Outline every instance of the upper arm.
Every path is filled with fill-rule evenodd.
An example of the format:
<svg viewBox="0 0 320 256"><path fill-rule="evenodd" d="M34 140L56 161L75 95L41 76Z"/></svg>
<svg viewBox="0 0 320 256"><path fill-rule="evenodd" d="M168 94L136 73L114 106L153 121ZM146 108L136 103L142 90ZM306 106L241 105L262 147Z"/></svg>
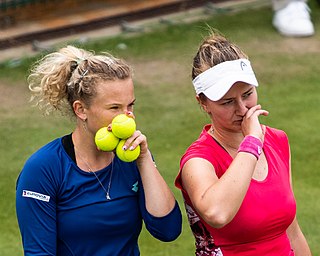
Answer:
<svg viewBox="0 0 320 256"><path fill-rule="evenodd" d="M49 187L51 182L45 174L39 171L40 167L33 165L27 165L22 172L17 180L16 195L16 211L24 249L25 255L56 255L56 208L55 197L52 193L52 187Z"/></svg>
<svg viewBox="0 0 320 256"><path fill-rule="evenodd" d="M207 190L215 184L219 180L215 172L213 165L208 161L202 158L192 158L186 162L183 167L181 174L182 183L184 188L187 192L193 205L200 213L204 211L203 207L207 207L202 202L203 197Z"/></svg>

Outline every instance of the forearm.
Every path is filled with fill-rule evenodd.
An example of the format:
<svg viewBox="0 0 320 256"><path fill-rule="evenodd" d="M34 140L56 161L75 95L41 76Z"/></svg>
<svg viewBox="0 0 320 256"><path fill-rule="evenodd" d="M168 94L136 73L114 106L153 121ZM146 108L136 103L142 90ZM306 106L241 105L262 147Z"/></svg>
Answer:
<svg viewBox="0 0 320 256"><path fill-rule="evenodd" d="M304 236L301 237L295 241L292 241L291 243L293 250L295 254L295 256L311 256L312 254L306 240Z"/></svg>
<svg viewBox="0 0 320 256"><path fill-rule="evenodd" d="M175 199L172 192L159 172L154 163L150 151L146 155L140 156L137 162L143 185L144 189L146 205L146 209L147 209L149 213L156 217L161 217L167 215L174 207L175 203Z"/></svg>
<svg viewBox="0 0 320 256"><path fill-rule="evenodd" d="M296 218L287 230L287 232L291 245L291 246L295 254L295 256L311 256L312 254L309 247L304 235L303 234L298 223Z"/></svg>

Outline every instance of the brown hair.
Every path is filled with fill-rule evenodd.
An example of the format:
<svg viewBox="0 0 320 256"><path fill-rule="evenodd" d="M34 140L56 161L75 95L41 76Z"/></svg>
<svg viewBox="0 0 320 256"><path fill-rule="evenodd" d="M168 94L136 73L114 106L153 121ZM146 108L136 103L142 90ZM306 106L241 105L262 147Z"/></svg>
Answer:
<svg viewBox="0 0 320 256"><path fill-rule="evenodd" d="M123 80L132 77L132 69L123 60L118 59L107 53L103 53L100 55L94 55L94 53L70 45L56 52L50 53L37 62L33 68L28 78L29 88L33 94L31 100L34 100L41 109L45 109L45 113L48 114L53 110L63 110L65 107L73 113L72 105L75 100L82 100L88 107L96 94L96 85L98 80L114 80L118 79Z"/></svg>
<svg viewBox="0 0 320 256"><path fill-rule="evenodd" d="M223 62L228 61L244 58L248 59L247 55L236 45L231 42L224 36L218 32L210 28L210 35L205 38L202 43L199 47L197 52L193 60L193 64L191 77L193 79L208 69ZM201 101L204 101L208 98L201 92L199 96Z"/></svg>
<svg viewBox="0 0 320 256"><path fill-rule="evenodd" d="M204 39L197 52L193 60L192 75L192 79L193 79L200 74L206 70L216 65L226 61L234 60L242 58L248 58L246 54L236 45L227 40L225 37L217 32L211 31L210 35Z"/></svg>

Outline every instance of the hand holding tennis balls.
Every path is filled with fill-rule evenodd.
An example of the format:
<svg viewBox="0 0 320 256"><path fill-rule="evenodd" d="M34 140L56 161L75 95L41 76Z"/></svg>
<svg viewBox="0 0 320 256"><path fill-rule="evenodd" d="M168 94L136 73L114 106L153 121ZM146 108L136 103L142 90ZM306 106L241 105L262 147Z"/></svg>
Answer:
<svg viewBox="0 0 320 256"><path fill-rule="evenodd" d="M95 138L95 142L98 148L103 151L111 151L115 150L118 157L123 161L127 162L131 162L137 159L140 154L140 146L138 145L135 149L131 150L124 150L123 147L125 143L127 138L131 137L134 133L136 129L136 124L134 118L128 115L124 114L120 114L115 117L112 121L111 126L112 124L112 131L108 131L108 127L103 127L96 132Z"/></svg>
<svg viewBox="0 0 320 256"><path fill-rule="evenodd" d="M135 149L131 150L130 149L126 150L122 149L126 141L126 139L132 136L136 129L136 125L135 120L131 117L127 115L123 114L121 114L117 116L112 120L112 131L116 137L120 138L121 139L116 149L116 153L119 158L120 159L125 162L131 162L137 159L140 154L140 146L138 145Z"/></svg>
<svg viewBox="0 0 320 256"><path fill-rule="evenodd" d="M116 153L119 159L120 159L125 162L131 162L135 160L139 157L140 153L140 145L138 145L135 149L131 150L130 149L126 150L123 149L124 143L125 145L126 140L120 140L120 141L116 148Z"/></svg>

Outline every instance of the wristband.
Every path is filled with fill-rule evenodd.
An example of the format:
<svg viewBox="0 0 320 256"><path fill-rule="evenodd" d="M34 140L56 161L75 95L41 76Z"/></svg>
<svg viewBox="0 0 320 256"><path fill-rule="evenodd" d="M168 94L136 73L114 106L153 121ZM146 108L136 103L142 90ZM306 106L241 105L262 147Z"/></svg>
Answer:
<svg viewBox="0 0 320 256"><path fill-rule="evenodd" d="M249 153L253 155L258 159L262 152L263 142L262 144L261 140L256 137L248 135L243 139L238 149L238 152L245 152Z"/></svg>

